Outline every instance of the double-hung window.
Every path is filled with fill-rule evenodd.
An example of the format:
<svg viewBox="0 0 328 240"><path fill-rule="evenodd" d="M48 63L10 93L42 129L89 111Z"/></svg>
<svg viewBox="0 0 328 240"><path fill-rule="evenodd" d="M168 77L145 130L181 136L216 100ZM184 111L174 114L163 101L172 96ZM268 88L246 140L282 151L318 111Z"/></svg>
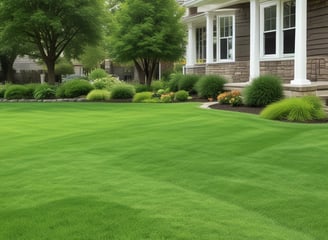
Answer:
<svg viewBox="0 0 328 240"><path fill-rule="evenodd" d="M196 28L196 61L198 64L207 62L206 61L206 27L199 27L201 28Z"/></svg>
<svg viewBox="0 0 328 240"><path fill-rule="evenodd" d="M263 58L282 58L290 56L295 53L295 0L276 0L262 3L261 8L261 30L262 34L261 41L261 54Z"/></svg>
<svg viewBox="0 0 328 240"><path fill-rule="evenodd" d="M219 33L218 43L219 47L218 49L219 51L219 60L222 61L233 61L234 59L234 17L232 16L219 16L218 19L219 27L218 25Z"/></svg>

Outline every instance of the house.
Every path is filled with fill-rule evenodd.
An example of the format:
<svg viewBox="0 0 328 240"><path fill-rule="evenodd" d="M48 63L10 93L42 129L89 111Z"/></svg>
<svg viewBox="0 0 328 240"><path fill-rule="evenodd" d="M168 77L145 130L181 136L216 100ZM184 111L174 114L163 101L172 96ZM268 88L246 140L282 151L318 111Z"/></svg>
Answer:
<svg viewBox="0 0 328 240"><path fill-rule="evenodd" d="M186 54L186 73L205 74L219 74L224 76L232 83L247 83L259 75L268 74L276 75L282 78L287 88L301 92L316 93L318 96L318 90L328 89L328 0L190 0L183 3L187 10L187 14L184 20L188 27L188 42Z"/></svg>

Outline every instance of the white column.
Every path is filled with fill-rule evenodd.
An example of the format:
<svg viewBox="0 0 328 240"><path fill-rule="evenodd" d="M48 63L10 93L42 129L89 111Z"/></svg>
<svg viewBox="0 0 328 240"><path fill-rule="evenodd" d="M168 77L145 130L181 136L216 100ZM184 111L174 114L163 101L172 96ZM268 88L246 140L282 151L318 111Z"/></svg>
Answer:
<svg viewBox="0 0 328 240"><path fill-rule="evenodd" d="M294 72L294 78L291 82L292 85L308 85L312 83L307 79L307 0L296 0L296 22L295 45L295 49Z"/></svg>
<svg viewBox="0 0 328 240"><path fill-rule="evenodd" d="M188 27L188 39L187 52L186 56L187 54L186 64L187 66L191 66L195 64L196 56L196 43L195 36L196 38L195 30L191 22L190 24L189 22Z"/></svg>
<svg viewBox="0 0 328 240"><path fill-rule="evenodd" d="M251 0L250 3L250 77L249 81L253 81L252 80L260 75L260 22L260 7L259 0Z"/></svg>
<svg viewBox="0 0 328 240"><path fill-rule="evenodd" d="M207 13L206 18L206 63L213 63L213 16L209 13Z"/></svg>

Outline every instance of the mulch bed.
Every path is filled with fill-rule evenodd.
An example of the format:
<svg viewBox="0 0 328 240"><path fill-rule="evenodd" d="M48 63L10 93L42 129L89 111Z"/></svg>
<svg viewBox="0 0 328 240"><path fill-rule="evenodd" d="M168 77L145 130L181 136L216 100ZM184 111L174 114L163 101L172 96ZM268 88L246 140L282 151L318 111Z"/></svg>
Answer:
<svg viewBox="0 0 328 240"><path fill-rule="evenodd" d="M264 108L254 107L249 107L245 106L233 107L229 105L215 104L210 106L211 109L223 110L230 111L240 112L252 114L256 114L258 115L263 109ZM301 123L328 123L328 118L324 119L304 122ZM290 121L285 121L288 122Z"/></svg>

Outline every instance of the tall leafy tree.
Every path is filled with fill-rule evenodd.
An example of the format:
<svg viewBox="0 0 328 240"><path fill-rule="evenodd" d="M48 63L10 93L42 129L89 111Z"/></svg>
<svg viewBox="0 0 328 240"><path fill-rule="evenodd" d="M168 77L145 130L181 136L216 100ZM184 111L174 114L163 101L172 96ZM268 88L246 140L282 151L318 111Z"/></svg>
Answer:
<svg viewBox="0 0 328 240"><path fill-rule="evenodd" d="M83 46L90 44L95 44L101 36L102 32L102 17L105 12L105 0L13 0L1 0L0 7L0 19L5 26L4 31L7 36L11 36L15 34L23 36L25 41L32 44L38 49L40 57L47 66L48 74L48 80L51 84L55 82L55 62L59 58L66 48L71 48L71 51L77 55L83 51Z"/></svg>
<svg viewBox="0 0 328 240"><path fill-rule="evenodd" d="M185 48L185 29L181 19L183 15L184 11L175 0L125 0L120 7L115 13L113 28L110 34L110 48L111 56L117 61L124 62L133 61L138 71L141 83L151 84L157 66L160 61L174 61L178 59L183 55Z"/></svg>

